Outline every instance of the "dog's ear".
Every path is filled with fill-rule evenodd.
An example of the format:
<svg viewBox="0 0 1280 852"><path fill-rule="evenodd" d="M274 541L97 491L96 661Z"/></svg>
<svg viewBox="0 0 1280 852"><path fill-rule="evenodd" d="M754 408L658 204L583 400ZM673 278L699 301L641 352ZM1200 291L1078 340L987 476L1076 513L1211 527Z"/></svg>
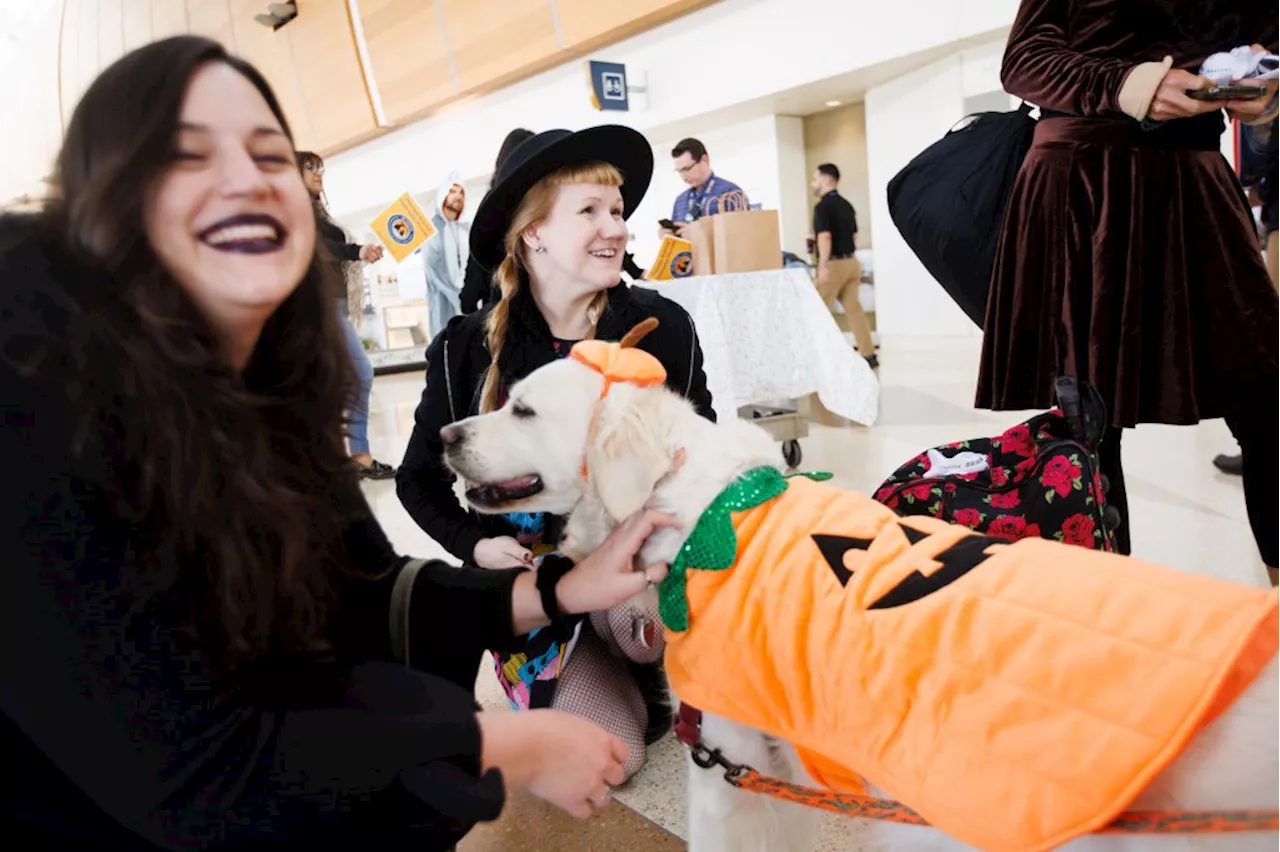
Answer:
<svg viewBox="0 0 1280 852"><path fill-rule="evenodd" d="M587 452L590 486L610 516L619 522L644 507L657 483L672 467L673 456L666 444L664 413L667 409L661 387L649 388L618 388L608 397L600 413L596 433L589 442Z"/></svg>

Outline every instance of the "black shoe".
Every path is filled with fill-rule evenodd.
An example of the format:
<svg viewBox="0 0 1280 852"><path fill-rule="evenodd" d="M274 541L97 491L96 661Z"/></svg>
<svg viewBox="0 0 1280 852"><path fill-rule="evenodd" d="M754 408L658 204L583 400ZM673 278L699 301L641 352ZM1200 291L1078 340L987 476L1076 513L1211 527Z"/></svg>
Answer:
<svg viewBox="0 0 1280 852"><path fill-rule="evenodd" d="M375 480L383 480L392 478L396 475L397 469L375 460L367 466L356 462L361 478Z"/></svg>
<svg viewBox="0 0 1280 852"><path fill-rule="evenodd" d="M1242 476L1243 470L1242 454L1237 454L1233 455L1221 454L1214 458L1213 463L1218 470L1229 475Z"/></svg>
<svg viewBox="0 0 1280 852"><path fill-rule="evenodd" d="M873 370L878 369L879 365L878 356L874 354L865 358L867 363Z"/></svg>

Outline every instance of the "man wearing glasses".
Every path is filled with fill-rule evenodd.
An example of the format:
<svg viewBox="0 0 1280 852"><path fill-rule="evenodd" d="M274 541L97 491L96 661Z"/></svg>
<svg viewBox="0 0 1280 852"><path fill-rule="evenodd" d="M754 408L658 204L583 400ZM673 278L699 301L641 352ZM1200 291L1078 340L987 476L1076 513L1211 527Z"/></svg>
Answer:
<svg viewBox="0 0 1280 852"><path fill-rule="evenodd" d="M745 193L735 184L713 173L706 148L700 140L687 138L680 141L672 150L673 164L676 171L690 188L679 195L675 200L671 221L675 226L675 232L678 236L685 225L702 217L726 212L724 198L729 193L738 194L738 205L727 209L747 209L748 204Z"/></svg>

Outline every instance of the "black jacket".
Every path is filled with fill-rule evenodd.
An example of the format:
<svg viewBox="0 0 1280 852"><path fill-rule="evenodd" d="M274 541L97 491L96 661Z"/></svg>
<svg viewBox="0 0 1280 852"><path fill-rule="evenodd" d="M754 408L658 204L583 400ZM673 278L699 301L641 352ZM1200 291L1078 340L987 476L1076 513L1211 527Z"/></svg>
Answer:
<svg viewBox="0 0 1280 852"><path fill-rule="evenodd" d="M456 557L470 562L476 544L483 538L514 533L502 518L469 512L460 506L452 487L454 477L442 463L443 446L439 434L441 427L479 412L480 392L490 361L484 325L489 309L452 319L427 350L426 386L415 416L415 426L397 476L397 492L407 511L425 532ZM679 306L651 289L620 284L609 291L608 304L598 323L597 338L616 341L645 317L657 317L660 326L640 343L640 347L656 356L668 370L667 386L689 399L704 418L715 418L703 368L703 356L691 317ZM552 337L526 286L512 302L508 339L502 355L502 371L508 387L555 358Z"/></svg>
<svg viewBox="0 0 1280 852"><path fill-rule="evenodd" d="M352 509L340 543L350 566L364 577L342 577L337 609L326 629L334 649L329 658L264 660L261 677L230 689L212 685L206 656L189 637L190 602L178 593L141 594L153 586L172 589L188 568L147 545L157 539L156 521L122 517L108 488L118 475L110 437L73 456L81 399L125 399L127 371L93 329L105 312L118 310L100 270L72 260L66 247L27 217L4 217L0 219L0 447L7 479L0 497L0 765L0 822L34 849L264 848L285 849L357 848L371 837L421 850L449 849L473 822L496 817L504 801L500 777L480 774L480 737L471 690L391 662L389 598L405 561L394 552L356 485L334 489ZM513 571L484 571L434 563L417 575L411 595L411 655L433 671L432 662L454 654L454 681L473 673L482 650L510 637ZM101 422L129 429L126 409L106 411Z"/></svg>
<svg viewBox="0 0 1280 852"><path fill-rule="evenodd" d="M324 213L317 210L317 223L318 235L328 249L333 258L339 261L352 261L359 260L361 248L359 244L349 242L344 231Z"/></svg>
<svg viewBox="0 0 1280 852"><path fill-rule="evenodd" d="M462 314L469 314L496 300L497 296L497 288L493 286L490 273L476 260L475 256L469 254L464 273L464 282L460 294L460 310Z"/></svg>

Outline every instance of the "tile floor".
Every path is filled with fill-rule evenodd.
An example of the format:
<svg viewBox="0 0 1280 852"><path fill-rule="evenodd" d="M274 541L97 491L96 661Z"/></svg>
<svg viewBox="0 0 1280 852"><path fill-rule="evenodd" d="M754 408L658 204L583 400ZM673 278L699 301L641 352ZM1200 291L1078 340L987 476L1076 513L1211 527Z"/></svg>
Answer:
<svg viewBox="0 0 1280 852"><path fill-rule="evenodd" d="M1266 577L1247 524L1239 479L1219 474L1210 463L1215 453L1236 451L1232 437L1220 420L1193 427L1140 426L1124 443L1126 476L1130 497L1134 554L1144 559L1241 582L1265 585ZM985 412L972 409L979 341L975 338L886 339L880 348L881 416L872 428L846 424L816 407L810 436L803 441L803 469L832 471L839 485L867 492L903 462L927 447L955 440L996 434L1030 414ZM460 847L462 852L568 850L658 850L684 848L676 837L684 835L684 759L675 740L669 736L651 749L646 767L628 787L617 791L617 802L591 826L578 825L534 801L518 798L501 822L480 829ZM376 457L397 464L410 434L423 380L421 372L378 377L373 394L370 433ZM393 481L366 483L366 494L398 550L419 557L447 556L405 513L396 496ZM859 840L859 822L834 817L827 821L820 849L859 852L872 848ZM483 666L477 682L478 697L485 706L506 706L495 679Z"/></svg>

